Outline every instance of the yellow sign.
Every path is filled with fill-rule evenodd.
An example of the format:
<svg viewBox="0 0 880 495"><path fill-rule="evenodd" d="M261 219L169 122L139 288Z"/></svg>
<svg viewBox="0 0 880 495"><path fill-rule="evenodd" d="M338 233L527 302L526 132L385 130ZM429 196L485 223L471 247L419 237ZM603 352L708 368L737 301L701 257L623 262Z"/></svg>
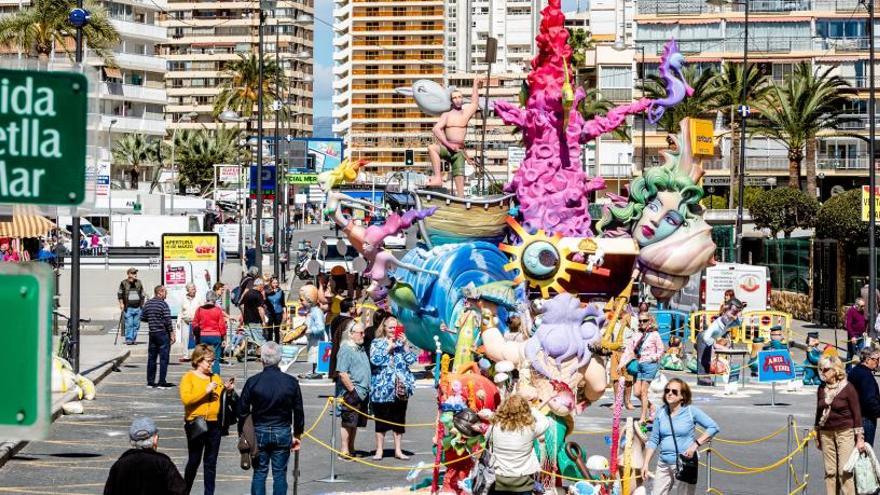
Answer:
<svg viewBox="0 0 880 495"><path fill-rule="evenodd" d="M714 127L712 121L703 119L688 118L688 128L692 155L697 156L714 156L715 152L714 145Z"/></svg>
<svg viewBox="0 0 880 495"><path fill-rule="evenodd" d="M186 261L216 261L219 256L218 235L205 235L165 234L162 239L163 243L163 260Z"/></svg>
<svg viewBox="0 0 880 495"><path fill-rule="evenodd" d="M862 188L862 202L861 200L862 208L862 221L867 222L869 221L870 187L865 184ZM875 187L875 218L880 219L880 186Z"/></svg>

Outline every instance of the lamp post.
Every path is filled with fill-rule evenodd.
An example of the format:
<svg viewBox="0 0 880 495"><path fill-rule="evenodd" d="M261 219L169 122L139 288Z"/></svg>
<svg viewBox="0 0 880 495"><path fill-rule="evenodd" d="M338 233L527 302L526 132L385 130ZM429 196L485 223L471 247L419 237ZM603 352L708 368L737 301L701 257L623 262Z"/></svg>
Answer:
<svg viewBox="0 0 880 495"><path fill-rule="evenodd" d="M744 207L744 184L746 165L746 135L748 111L747 100L748 88L746 82L748 67L749 16L750 10L749 0L707 0L707 4L720 7L724 5L744 5L744 27L742 84L739 113L740 117L740 160L738 172L738 185L737 192L738 196L737 213L735 228L735 254L737 263L742 263L742 238Z"/></svg>
<svg viewBox="0 0 880 495"><path fill-rule="evenodd" d="M860 3L864 4L869 14L867 32L869 39L869 93L868 106L869 128L868 146L869 194L869 215L868 228L869 250L869 278L868 311L868 322L874 322L877 314L876 299L877 282L876 249L875 233L876 225L876 159L875 147L876 131L876 117L875 113L876 105L875 56L874 21L875 17L874 8L874 0L860 0ZM872 324L869 331L872 336L876 337L876 332Z"/></svg>
<svg viewBox="0 0 880 495"><path fill-rule="evenodd" d="M175 153L176 149L176 139L177 127L175 127L172 132L171 164L172 182L172 188L170 202L171 215L174 215L174 197L177 191L175 189L177 188L176 177ZM184 114L179 117L176 123L187 122L198 116L198 112L192 111Z"/></svg>
<svg viewBox="0 0 880 495"><path fill-rule="evenodd" d="M107 142L107 146L109 157L109 171L108 198L108 232L112 227L112 164L113 160L112 153L112 128L118 121L116 118L111 119L108 127Z"/></svg>

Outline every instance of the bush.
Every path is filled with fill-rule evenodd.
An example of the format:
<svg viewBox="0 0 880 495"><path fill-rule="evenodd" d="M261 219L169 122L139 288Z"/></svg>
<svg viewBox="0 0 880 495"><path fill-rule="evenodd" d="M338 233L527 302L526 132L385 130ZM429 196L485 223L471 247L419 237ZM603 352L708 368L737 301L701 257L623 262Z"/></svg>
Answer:
<svg viewBox="0 0 880 495"><path fill-rule="evenodd" d="M712 210L713 209L727 209L727 201L724 197L716 195L708 195L703 198L701 202L704 208Z"/></svg>
<svg viewBox="0 0 880 495"><path fill-rule="evenodd" d="M867 244L867 222L863 222L861 218L861 189L854 189L829 198L819 210L816 221L816 232L818 238L828 238L859 245Z"/></svg>
<svg viewBox="0 0 880 495"><path fill-rule="evenodd" d="M786 238L790 237L791 232L798 228L806 229L811 228L815 225L816 216L820 206L815 198L800 190L789 188L779 188L763 191L756 195L749 210L756 226L761 229L765 228L770 230L772 237L776 237L779 232L783 232ZM746 201L750 198L746 194Z"/></svg>

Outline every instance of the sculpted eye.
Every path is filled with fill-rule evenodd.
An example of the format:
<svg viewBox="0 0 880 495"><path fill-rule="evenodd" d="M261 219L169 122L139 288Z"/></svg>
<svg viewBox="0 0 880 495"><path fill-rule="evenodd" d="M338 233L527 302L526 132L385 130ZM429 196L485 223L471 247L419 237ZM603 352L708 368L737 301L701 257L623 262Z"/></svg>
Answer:
<svg viewBox="0 0 880 495"><path fill-rule="evenodd" d="M558 252L552 243L545 241L538 241L530 244L526 247L523 253L523 266L528 275L538 279L547 278L553 275L559 267L560 261L560 257Z"/></svg>
<svg viewBox="0 0 880 495"><path fill-rule="evenodd" d="M656 199L647 204L647 208L654 212L659 211L660 207L659 203Z"/></svg>

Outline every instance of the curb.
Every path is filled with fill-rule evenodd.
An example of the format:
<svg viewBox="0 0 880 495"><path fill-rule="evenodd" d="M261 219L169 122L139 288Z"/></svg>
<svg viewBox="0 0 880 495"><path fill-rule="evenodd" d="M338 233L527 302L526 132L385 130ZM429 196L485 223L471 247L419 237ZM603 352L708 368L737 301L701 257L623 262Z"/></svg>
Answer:
<svg viewBox="0 0 880 495"><path fill-rule="evenodd" d="M96 386L113 371L114 368L118 366L130 356L131 351L127 350L108 361L88 375L86 377L91 379ZM30 442L28 441L0 441L0 469ZM51 417L53 422L63 414L62 407L66 403L77 399L77 392L74 390L68 392L52 404L52 408Z"/></svg>

